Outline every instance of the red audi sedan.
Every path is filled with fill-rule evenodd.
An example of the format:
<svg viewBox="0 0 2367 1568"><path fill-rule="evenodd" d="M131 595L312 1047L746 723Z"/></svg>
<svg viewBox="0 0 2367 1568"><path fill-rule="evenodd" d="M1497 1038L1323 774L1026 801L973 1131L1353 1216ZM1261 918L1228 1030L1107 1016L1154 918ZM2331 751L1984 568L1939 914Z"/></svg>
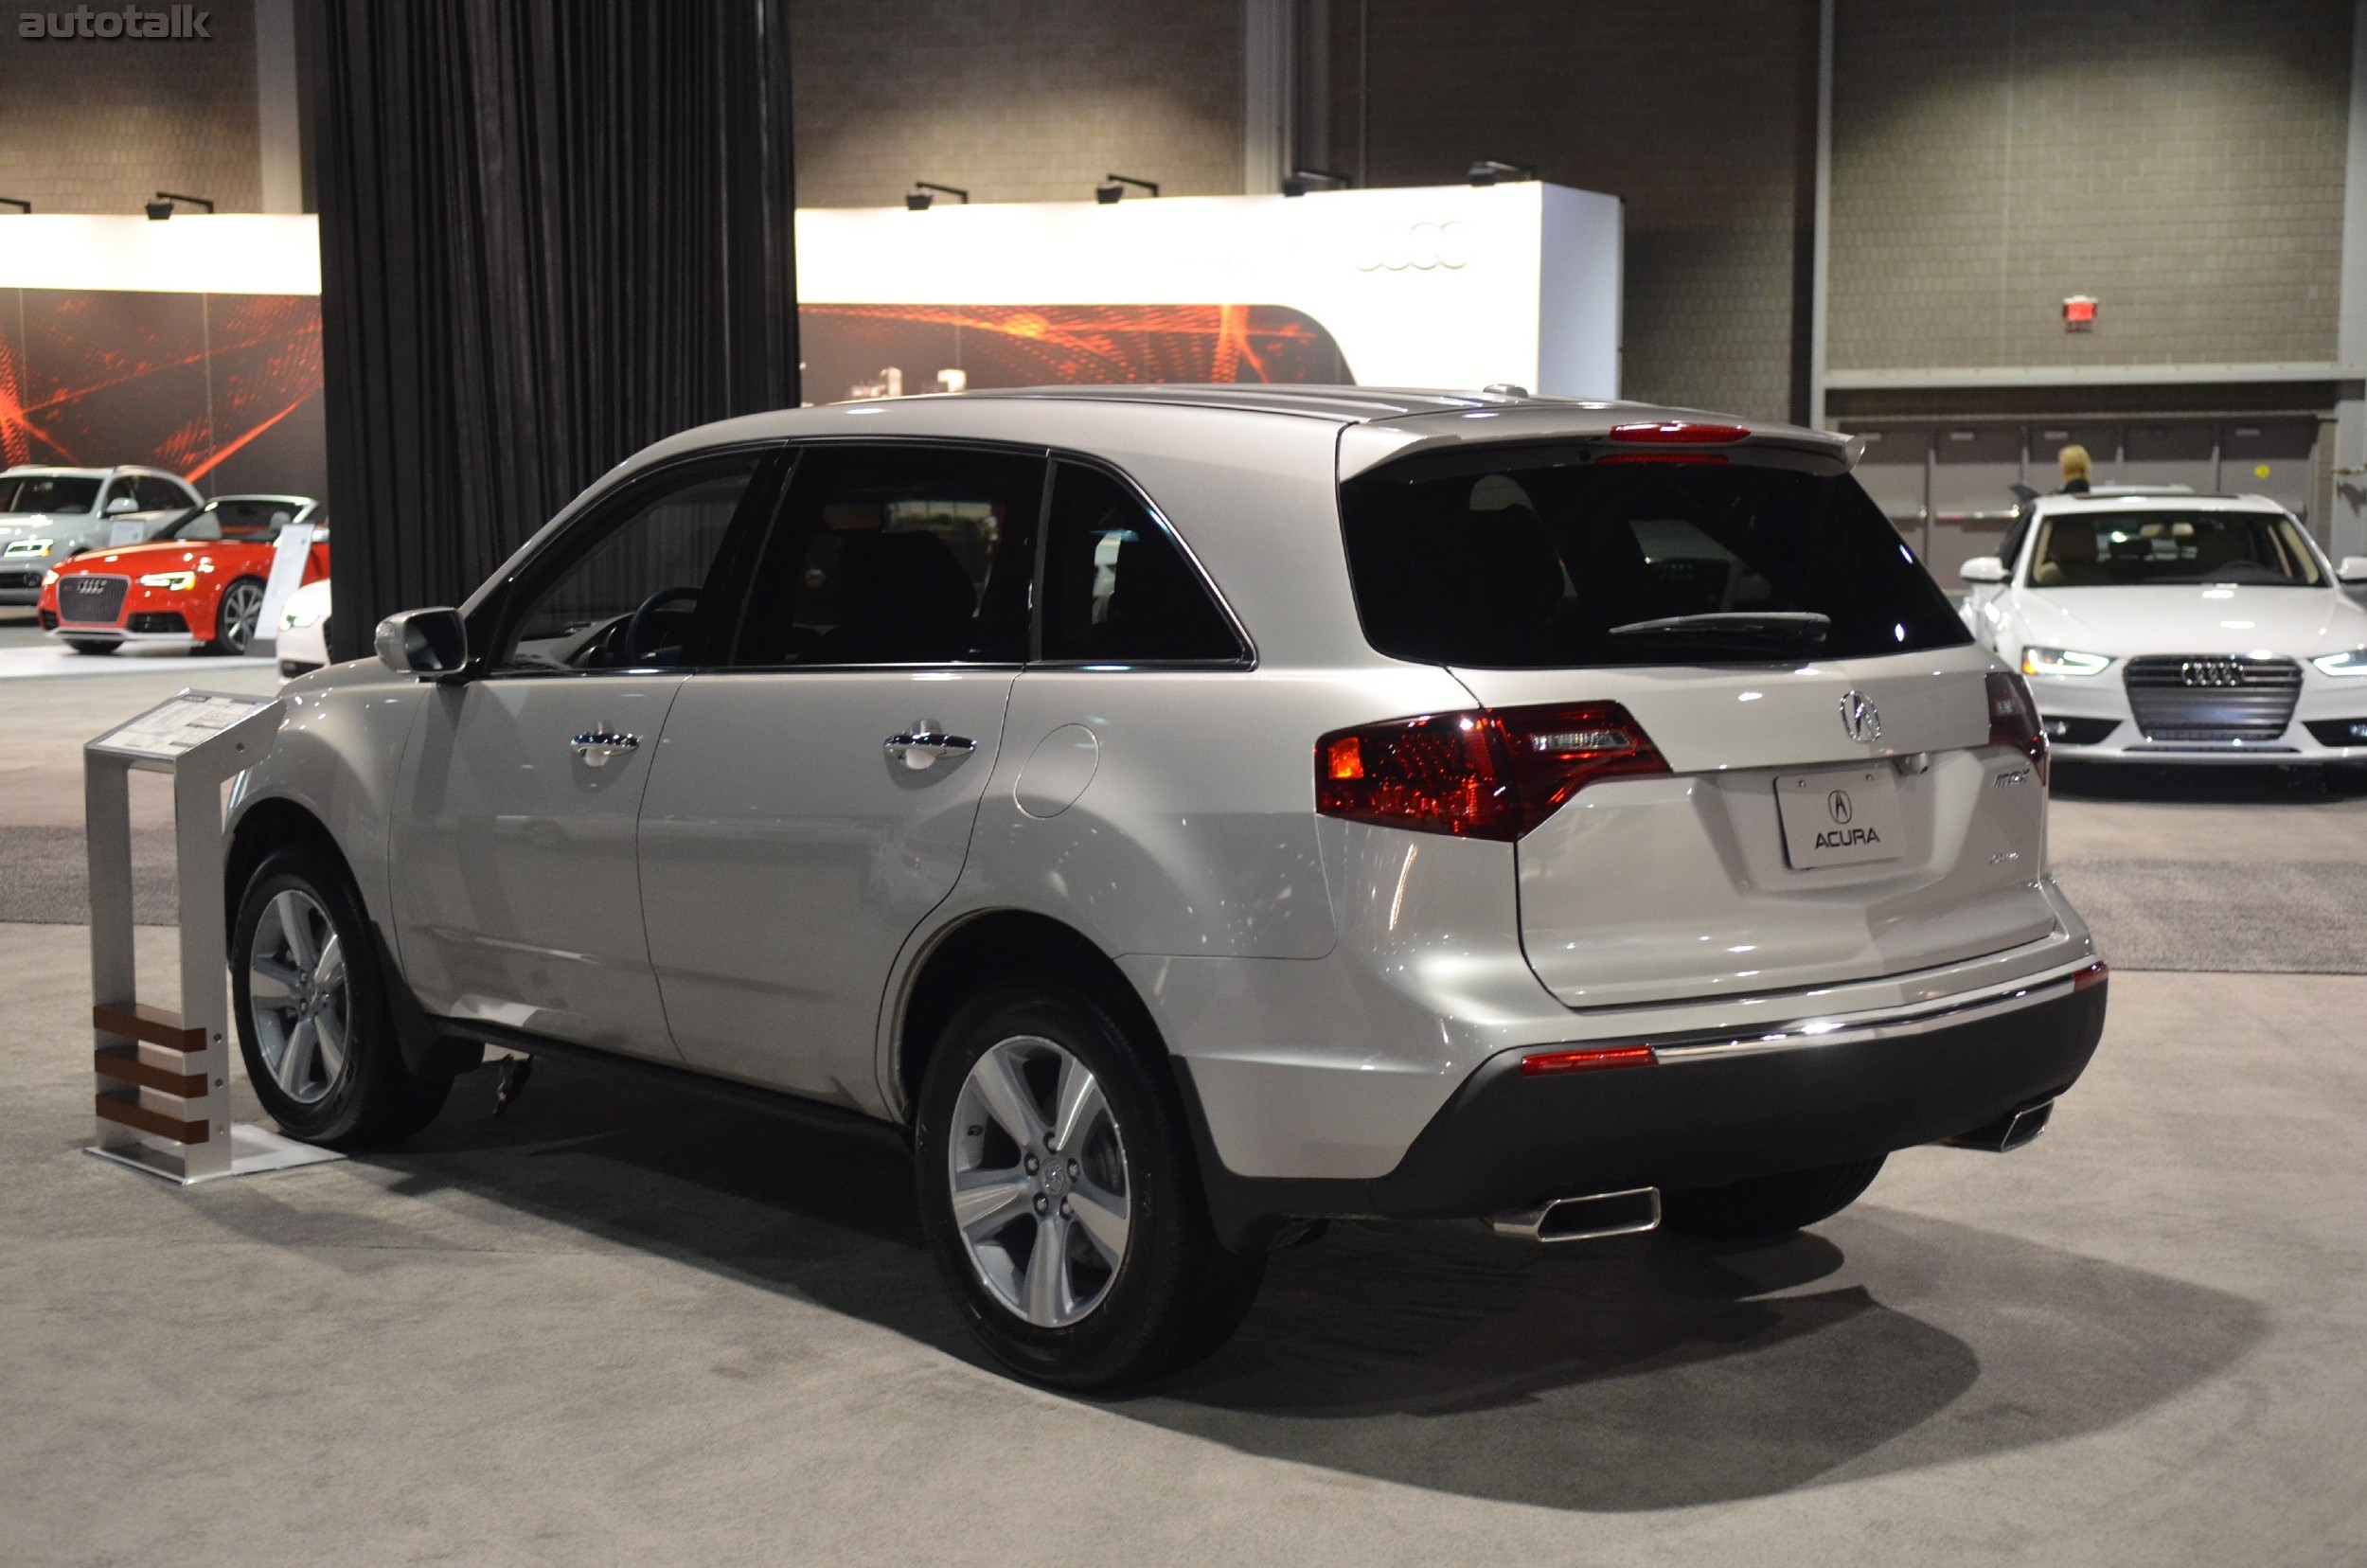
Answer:
<svg viewBox="0 0 2367 1568"><path fill-rule="evenodd" d="M81 654L108 654L126 644L190 648L232 655L245 654L254 637L280 534L298 522L314 527L302 579L311 582L329 574L328 518L322 504L312 498L288 495L234 495L215 498L168 525L145 544L93 551L66 561L46 575L38 605L42 628Z"/></svg>

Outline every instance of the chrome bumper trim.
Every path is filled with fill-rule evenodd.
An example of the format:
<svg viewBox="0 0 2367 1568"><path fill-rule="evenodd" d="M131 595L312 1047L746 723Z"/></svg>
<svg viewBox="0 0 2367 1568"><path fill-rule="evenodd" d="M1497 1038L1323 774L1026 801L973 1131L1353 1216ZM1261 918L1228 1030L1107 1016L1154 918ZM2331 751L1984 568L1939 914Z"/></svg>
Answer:
<svg viewBox="0 0 2367 1568"><path fill-rule="evenodd" d="M2078 989L2078 979L2097 964L2091 953L2068 970L2020 984L2003 992L1969 1000L1955 999L1884 1015L1806 1019L1747 1033L1719 1032L1641 1039L1635 1042L1650 1046L1659 1064L1670 1065L1913 1036L1979 1021L2061 998Z"/></svg>

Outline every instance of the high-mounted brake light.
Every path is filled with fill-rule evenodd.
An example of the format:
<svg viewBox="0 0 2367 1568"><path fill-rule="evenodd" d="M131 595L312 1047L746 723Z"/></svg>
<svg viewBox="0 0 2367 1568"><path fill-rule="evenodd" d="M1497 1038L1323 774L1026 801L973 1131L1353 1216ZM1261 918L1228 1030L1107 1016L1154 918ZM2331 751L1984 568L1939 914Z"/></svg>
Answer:
<svg viewBox="0 0 2367 1568"><path fill-rule="evenodd" d="M1611 439L1627 443L1694 445L1728 444L1745 439L1751 433L1747 427L1690 421L1664 421L1659 422L1624 424L1612 427L1609 434Z"/></svg>
<svg viewBox="0 0 2367 1568"><path fill-rule="evenodd" d="M1524 1078L1657 1064L1657 1056L1651 1047L1643 1045L1623 1045L1608 1047L1575 1048L1524 1055L1519 1069Z"/></svg>
<svg viewBox="0 0 2367 1568"><path fill-rule="evenodd" d="M2014 746L2028 757L2042 787L2050 781L2050 745L2028 686L2020 674L1993 672L1986 677L1987 704L1991 724L1990 744Z"/></svg>
<svg viewBox="0 0 2367 1568"><path fill-rule="evenodd" d="M1542 822L1586 785L1610 777L1665 775L1670 769L1638 723L1617 704L1583 704L1478 710L1415 717L1334 732L1319 739L1315 754L1318 811L1324 815L1441 834L1513 842Z"/></svg>
<svg viewBox="0 0 2367 1568"><path fill-rule="evenodd" d="M1595 456L1593 466L1647 464L1660 465L1724 465L1728 460L1722 454L1672 451L1646 453L1610 453Z"/></svg>

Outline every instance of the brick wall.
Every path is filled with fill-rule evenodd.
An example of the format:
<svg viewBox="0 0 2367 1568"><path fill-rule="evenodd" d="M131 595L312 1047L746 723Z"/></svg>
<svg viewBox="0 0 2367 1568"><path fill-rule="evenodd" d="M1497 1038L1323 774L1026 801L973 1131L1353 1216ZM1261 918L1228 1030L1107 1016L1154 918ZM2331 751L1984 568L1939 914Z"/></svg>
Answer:
<svg viewBox="0 0 2367 1568"><path fill-rule="evenodd" d="M58 0L23 0L0 8L0 194L28 200L43 213L136 213L158 188L211 197L222 211L258 211L261 195L253 22L249 0L205 0L211 40L24 40L16 29L23 9L69 13L74 8Z"/></svg>
<svg viewBox="0 0 2367 1568"><path fill-rule="evenodd" d="M2352 7L2341 0L1841 0L1837 31L1830 357L1834 368L2330 361L2336 335ZM2095 331L2070 335L2060 324L2060 299L2075 293L2103 301Z"/></svg>
<svg viewBox="0 0 2367 1568"><path fill-rule="evenodd" d="M1241 5L1237 0L801 0L792 10L799 201L802 205L874 205L897 203L917 177L966 187L980 201L1084 200L1110 170L1154 180L1169 194L1236 194L1241 189Z"/></svg>
<svg viewBox="0 0 2367 1568"><path fill-rule="evenodd" d="M1669 0L1639 6L1574 5L1564 0L1498 0L1484 7L1439 0L1372 0L1370 141L1373 183L1397 185L1458 182L1473 158L1492 156L1535 165L1544 179L1623 197L1628 235L1625 387L1629 395L1781 419L1791 410L1795 215L1806 136L1812 135L1815 8L1810 0ZM1333 157L1352 171L1356 153L1356 5L1342 2L1331 12Z"/></svg>

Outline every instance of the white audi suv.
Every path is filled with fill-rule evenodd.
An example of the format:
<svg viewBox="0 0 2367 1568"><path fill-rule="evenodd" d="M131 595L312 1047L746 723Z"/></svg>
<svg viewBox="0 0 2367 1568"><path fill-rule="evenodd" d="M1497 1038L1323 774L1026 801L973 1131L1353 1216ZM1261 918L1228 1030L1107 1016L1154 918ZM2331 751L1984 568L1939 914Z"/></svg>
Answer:
<svg viewBox="0 0 2367 1568"><path fill-rule="evenodd" d="M974 394L770 413L694 430L634 456L535 536L460 609L408 611L378 629L379 658L298 678L276 742L235 789L229 878L237 1026L257 1094L289 1133L340 1145L395 1140L423 1126L486 1047L602 1058L816 1119L884 1125L913 1148L924 1233L962 1314L1011 1369L1063 1387L1115 1387L1183 1364L1223 1342L1251 1304L1266 1255L1347 1215L1481 1221L1540 1242L1653 1229L1748 1238L1812 1224L1853 1201L1894 1149L1937 1141L2001 1151L2028 1141L2090 1060L2105 1015L2105 967L2045 868L2046 742L2022 681L1980 649L1854 478L1839 437L1631 404L1364 389L1148 386Z"/></svg>

